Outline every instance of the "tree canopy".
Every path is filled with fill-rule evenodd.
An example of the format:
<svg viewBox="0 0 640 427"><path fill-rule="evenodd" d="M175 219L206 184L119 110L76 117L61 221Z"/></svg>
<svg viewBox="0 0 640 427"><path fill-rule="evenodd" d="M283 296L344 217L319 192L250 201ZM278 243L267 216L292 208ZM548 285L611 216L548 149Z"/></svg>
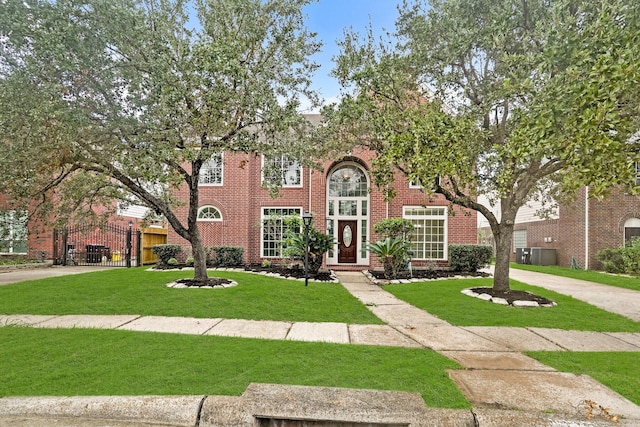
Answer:
<svg viewBox="0 0 640 427"><path fill-rule="evenodd" d="M632 0L610 0L599 2L584 0L435 0L429 2L405 0L401 7L394 40L379 40L350 31L345 34L334 72L347 89L341 103L325 111L335 139L366 146L377 152L373 173L376 184L393 196L393 170L400 170L413 182L422 182L426 192L441 194L451 203L476 210L489 220L496 242L497 257L494 287L509 290L508 271L514 221L519 208L531 199L552 200L571 197L582 186L589 185L592 197L604 196L611 187L635 184L634 161L639 161L638 136L640 116L639 88L640 78L640 4ZM489 203L478 203L478 194L487 195ZM500 205L500 214L495 216L491 205Z"/></svg>
<svg viewBox="0 0 640 427"><path fill-rule="evenodd" d="M0 3L0 136L3 148L0 158L0 192L10 195L14 202L31 202L33 211L52 212L63 222L75 214L91 212L93 205L111 206L114 199L143 204L165 217L177 234L191 242L197 267L196 276L206 276L204 255L196 222L198 203L198 179L203 163L224 150L269 154L284 153L307 164L313 157L310 124L299 112L302 101L316 105L319 97L309 86L316 65L310 58L321 48L314 35L306 29L302 9L313 0L7 0ZM189 211L187 219L176 216L175 189L182 185L190 190Z"/></svg>

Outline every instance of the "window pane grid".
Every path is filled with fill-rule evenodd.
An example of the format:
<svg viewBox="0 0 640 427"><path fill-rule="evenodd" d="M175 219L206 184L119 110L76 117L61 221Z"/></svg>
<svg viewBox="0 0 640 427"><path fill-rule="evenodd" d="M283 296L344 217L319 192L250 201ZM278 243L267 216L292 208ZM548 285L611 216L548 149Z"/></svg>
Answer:
<svg viewBox="0 0 640 427"><path fill-rule="evenodd" d="M404 217L410 221L414 227L413 231L409 235L411 242L410 246L414 259L445 259L446 231L446 208L440 207L404 207Z"/></svg>
<svg viewBox="0 0 640 427"><path fill-rule="evenodd" d="M211 158L204 163L200 171L199 180L199 184L220 185L222 184L223 167L222 156L221 154L214 154Z"/></svg>
<svg viewBox="0 0 640 427"><path fill-rule="evenodd" d="M263 208L262 233L262 257L282 257L282 251L285 247L284 242L285 237L288 227L285 220L287 217L300 216L301 212L300 208Z"/></svg>
<svg viewBox="0 0 640 427"><path fill-rule="evenodd" d="M279 183L283 186L302 186L302 170L301 166L297 160L291 159L286 155L280 155L282 156L269 157L265 157L264 160L263 176L265 181L274 185Z"/></svg>

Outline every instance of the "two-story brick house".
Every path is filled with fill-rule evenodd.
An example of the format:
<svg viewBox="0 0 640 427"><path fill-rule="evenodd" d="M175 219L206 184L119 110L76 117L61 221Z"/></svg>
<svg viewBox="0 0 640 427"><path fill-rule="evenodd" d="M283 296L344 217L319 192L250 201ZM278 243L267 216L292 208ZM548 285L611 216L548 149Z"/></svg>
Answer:
<svg viewBox="0 0 640 427"><path fill-rule="evenodd" d="M243 247L246 263L260 263L265 259L273 261L282 257L282 243L284 231L284 217L309 212L313 215L313 226L334 237L336 244L326 255L325 265L333 269L363 269L377 264L367 249L367 242L379 239L373 232L373 225L385 218L404 217L415 223L415 231L411 237L415 264L446 264L448 260L448 243L477 243L476 213L455 207L451 211L444 198L437 196L427 197L419 186L413 186L398 174L395 185L397 197L387 202L381 192L372 188L370 173L372 153L361 150L344 157L325 162L322 171L305 168L285 156L270 158L250 154L226 152L208 162L202 170L199 191L199 226L205 246L223 245ZM273 198L263 184L265 179L281 179L282 186L277 197ZM168 242L180 244L188 250L187 242L169 229ZM268 170L281 171L273 176L264 177L265 162L272 162ZM177 195L185 199L188 194L186 186ZM188 208L184 206L179 215L186 217Z"/></svg>

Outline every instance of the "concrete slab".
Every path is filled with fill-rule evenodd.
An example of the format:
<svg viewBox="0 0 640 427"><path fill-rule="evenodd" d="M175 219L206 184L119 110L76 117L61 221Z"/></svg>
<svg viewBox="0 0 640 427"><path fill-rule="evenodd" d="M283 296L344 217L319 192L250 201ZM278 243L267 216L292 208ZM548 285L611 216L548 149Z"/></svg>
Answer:
<svg viewBox="0 0 640 427"><path fill-rule="evenodd" d="M423 346L417 342L402 334L392 327L385 325L360 325L354 324L348 326L351 345L352 344L373 345L412 348L422 348Z"/></svg>
<svg viewBox="0 0 640 427"><path fill-rule="evenodd" d="M348 329L347 324L330 322L323 323L305 322L295 322L292 326L286 338L289 340L303 341L322 342L340 343L349 344L349 339Z"/></svg>
<svg viewBox="0 0 640 427"><path fill-rule="evenodd" d="M472 369L513 370L548 371L556 371L554 369L518 352L482 352L460 351L443 351L439 353L454 360L467 369Z"/></svg>
<svg viewBox="0 0 640 427"><path fill-rule="evenodd" d="M509 327L477 327L463 327L463 329L517 351L560 351L564 349L544 338L532 332L525 328Z"/></svg>
<svg viewBox="0 0 640 427"><path fill-rule="evenodd" d="M37 315L19 314L17 315L0 315L0 326L32 326L39 323L52 319L58 316L52 315Z"/></svg>
<svg viewBox="0 0 640 427"><path fill-rule="evenodd" d="M272 321L261 321L237 319L225 319L214 326L211 330L207 331L206 335L226 336L250 338L275 339L284 340L291 327L292 322Z"/></svg>
<svg viewBox="0 0 640 427"><path fill-rule="evenodd" d="M579 331L570 331L557 329L535 328L528 328L532 331L550 341L570 351L640 351L640 347L634 345L616 338L603 332Z"/></svg>
<svg viewBox="0 0 640 427"><path fill-rule="evenodd" d="M190 334L199 335L203 334L222 320L218 318L210 319L183 317L171 317L149 316L144 316L122 326L119 329L125 330L151 332L172 333Z"/></svg>
<svg viewBox="0 0 640 427"><path fill-rule="evenodd" d="M476 335L461 328L448 325L447 326L439 325L425 325L416 327L408 326L398 327L398 330L425 346L437 351L451 350L470 351L508 351L509 349L504 346Z"/></svg>
<svg viewBox="0 0 640 427"><path fill-rule="evenodd" d="M85 328L108 329L115 329L140 317L139 315L62 315L34 325L35 327L52 328Z"/></svg>
<svg viewBox="0 0 640 427"><path fill-rule="evenodd" d="M640 421L640 407L594 380L589 376L558 372L516 371L481 370L452 370L448 373L464 394L474 406L519 410L525 412L553 412L565 414L575 414L583 410L584 402L589 400L610 409L610 414L620 414L627 418Z"/></svg>
<svg viewBox="0 0 640 427"><path fill-rule="evenodd" d="M474 408L473 411L477 427L501 427L524 426L547 427L611 427L615 424L608 420L597 420L595 419L587 420L584 414L578 414L571 416L553 414L529 413L525 412L494 409ZM619 425L626 425L624 422Z"/></svg>
<svg viewBox="0 0 640 427"><path fill-rule="evenodd" d="M129 421L140 423L161 423L165 425L196 425L198 410L204 396L76 396L72 397L3 397L0 401L0 417L18 416L31 417L46 417L40 425L55 425L51 422L54 417L83 418L91 420L84 425L93 426L93 422L98 420ZM96 424L105 426L118 424ZM62 421L61 426L67 424Z"/></svg>
<svg viewBox="0 0 640 427"><path fill-rule="evenodd" d="M626 342L640 348L640 333L623 333L607 332L606 334L618 339Z"/></svg>
<svg viewBox="0 0 640 427"><path fill-rule="evenodd" d="M392 326L407 326L414 327L420 325L438 325L447 326L450 324L437 317L406 303L400 303L392 305L376 305L367 307L372 313L386 323Z"/></svg>
<svg viewBox="0 0 640 427"><path fill-rule="evenodd" d="M373 305L405 304L390 293L382 291L359 291L355 290L349 292L364 304L368 306Z"/></svg>
<svg viewBox="0 0 640 427"><path fill-rule="evenodd" d="M403 426L421 427L432 426L474 426L472 412L467 410L435 409L426 408L422 397L417 393L325 387L312 387L264 384L250 384L242 397L246 406L246 411L253 414L259 421L255 425L304 425L296 423L288 424L280 420L306 420L309 426L338 426L345 425L398 427ZM205 402L202 420L208 425L208 411L216 411ZM276 422L269 423L270 419Z"/></svg>

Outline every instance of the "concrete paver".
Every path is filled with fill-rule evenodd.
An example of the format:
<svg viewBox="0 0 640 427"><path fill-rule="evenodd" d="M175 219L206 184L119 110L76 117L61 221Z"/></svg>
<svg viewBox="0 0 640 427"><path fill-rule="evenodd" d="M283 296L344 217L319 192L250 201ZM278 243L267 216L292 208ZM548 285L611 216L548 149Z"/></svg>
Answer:
<svg viewBox="0 0 640 427"><path fill-rule="evenodd" d="M525 328L511 327L465 327L462 328L477 335L483 337L517 351L560 351L564 349L561 347Z"/></svg>
<svg viewBox="0 0 640 427"><path fill-rule="evenodd" d="M607 332L606 334L614 337L620 340L636 346L640 348L640 333L629 333L611 332Z"/></svg>
<svg viewBox="0 0 640 427"><path fill-rule="evenodd" d="M535 360L519 352L482 352L460 351L442 351L439 353L454 360L467 369L474 369L485 370L489 369L498 370L546 371L554 371L556 370Z"/></svg>
<svg viewBox="0 0 640 427"><path fill-rule="evenodd" d="M210 330L206 332L206 335L226 336L235 337L256 338L284 340L291 328L292 322L270 321L261 321L238 319L224 319Z"/></svg>
<svg viewBox="0 0 640 427"><path fill-rule="evenodd" d="M485 406L518 409L525 411L544 412L552 411L567 414L573 411L578 412L582 407L584 401L589 400L610 409L612 414L621 414L625 417L640 420L640 407L587 376L559 372L480 370L459 370L457 371L448 371L461 390L474 406L485 407Z"/></svg>
<svg viewBox="0 0 640 427"><path fill-rule="evenodd" d="M347 324L329 322L325 323L303 322L295 322L292 326L286 338L287 340L320 342L339 343L345 344L349 343L349 336Z"/></svg>
<svg viewBox="0 0 640 427"><path fill-rule="evenodd" d="M19 314L17 315L0 315L0 326L6 326L10 325L15 326L31 326L47 321L57 316L53 315L39 315Z"/></svg>
<svg viewBox="0 0 640 427"><path fill-rule="evenodd" d="M413 327L425 325L449 325L448 323L437 317L415 307L403 302L404 303L366 306L373 314L386 323L392 326Z"/></svg>
<svg viewBox="0 0 640 427"><path fill-rule="evenodd" d="M348 326L350 339L351 344L357 344L400 347L411 348L419 348L423 347L422 345L391 327L387 325L363 325L353 324Z"/></svg>
<svg viewBox="0 0 640 427"><path fill-rule="evenodd" d="M143 316L121 326L119 329L135 331L189 334L201 335L223 320L218 318L206 319L186 317L172 317L150 316Z"/></svg>
<svg viewBox="0 0 640 427"><path fill-rule="evenodd" d="M601 332L581 331L570 331L557 329L537 328L529 328L530 330L565 349L572 351L623 351L640 352L640 347L630 344L615 337Z"/></svg>
<svg viewBox="0 0 640 427"><path fill-rule="evenodd" d="M139 315L63 315L32 325L36 327L47 328L87 328L110 329L114 329L122 326L140 317Z"/></svg>
<svg viewBox="0 0 640 427"><path fill-rule="evenodd" d="M438 325L423 325L419 327L400 327L398 329L410 337L423 345L436 351L453 350L478 351L508 351L506 347L467 331L459 327Z"/></svg>

